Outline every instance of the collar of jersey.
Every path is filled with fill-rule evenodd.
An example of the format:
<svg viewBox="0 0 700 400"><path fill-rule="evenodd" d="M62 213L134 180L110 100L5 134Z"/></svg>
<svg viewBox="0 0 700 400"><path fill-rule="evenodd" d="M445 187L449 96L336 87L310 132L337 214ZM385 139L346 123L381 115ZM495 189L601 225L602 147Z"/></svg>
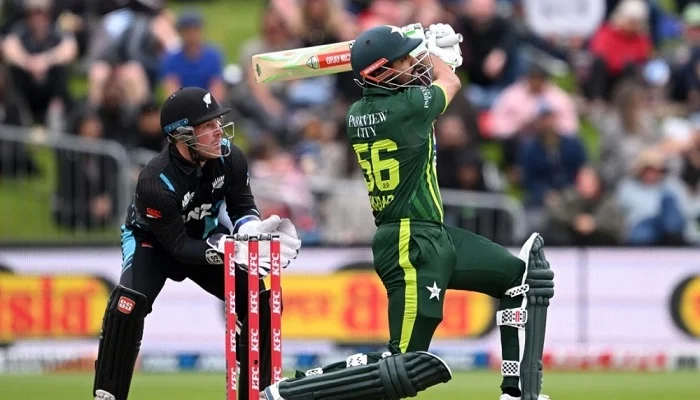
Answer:
<svg viewBox="0 0 700 400"><path fill-rule="evenodd" d="M397 90L392 90L384 88L373 86L371 87L367 87L363 88L363 95L391 95L397 92L395 91Z"/></svg>
<svg viewBox="0 0 700 400"><path fill-rule="evenodd" d="M178 168L184 172L189 175L195 172L197 168L196 169L196 164L186 159L182 156L178 150L175 145L170 145L170 153L175 164Z"/></svg>

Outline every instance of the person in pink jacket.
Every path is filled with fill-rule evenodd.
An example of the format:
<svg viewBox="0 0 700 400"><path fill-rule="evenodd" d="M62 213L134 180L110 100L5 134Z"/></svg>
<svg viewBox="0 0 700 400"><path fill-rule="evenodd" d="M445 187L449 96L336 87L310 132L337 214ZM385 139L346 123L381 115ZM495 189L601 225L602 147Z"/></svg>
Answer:
<svg viewBox="0 0 700 400"><path fill-rule="evenodd" d="M519 151L519 144L527 133L531 132L541 104L545 102L552 111L556 129L562 136L577 136L579 128L579 121L575 103L572 97L554 83L550 81L548 72L534 62L526 75L505 89L497 99L491 111L491 137L503 141L504 157L504 163L507 170L513 172L511 167L517 163L516 156ZM510 179L517 179L515 175Z"/></svg>

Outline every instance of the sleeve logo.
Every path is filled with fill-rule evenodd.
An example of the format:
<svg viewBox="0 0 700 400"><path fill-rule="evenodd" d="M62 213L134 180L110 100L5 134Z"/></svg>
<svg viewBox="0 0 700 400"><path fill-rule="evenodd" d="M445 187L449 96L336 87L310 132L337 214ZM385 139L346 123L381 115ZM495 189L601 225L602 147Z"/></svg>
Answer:
<svg viewBox="0 0 700 400"><path fill-rule="evenodd" d="M162 218L162 213L159 211L151 208L147 208L146 211L146 216L149 218L155 219L159 219Z"/></svg>

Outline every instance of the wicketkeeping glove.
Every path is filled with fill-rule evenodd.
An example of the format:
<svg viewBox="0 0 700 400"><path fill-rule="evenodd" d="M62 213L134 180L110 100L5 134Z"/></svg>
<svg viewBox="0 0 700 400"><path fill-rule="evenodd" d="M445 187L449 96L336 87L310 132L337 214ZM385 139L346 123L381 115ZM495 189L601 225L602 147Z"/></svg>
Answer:
<svg viewBox="0 0 700 400"><path fill-rule="evenodd" d="M239 228L237 233L241 235L258 235L262 234L279 235L280 239L280 264L284 269L290 264L291 260L297 258L301 244L294 226L289 219L281 219L278 215L273 215L262 221L256 219L245 223ZM225 239L231 236L223 234L211 235L207 242L211 248L207 250L207 260L213 264L223 264L224 245ZM260 241L258 245L258 262L260 277L266 277L270 270L270 241ZM248 243L244 241L237 241L235 247L234 262L247 271L248 264Z"/></svg>
<svg viewBox="0 0 700 400"><path fill-rule="evenodd" d="M282 219L276 231L272 232L273 235L280 235L280 241L281 265L284 269L288 266L292 259L294 259L298 256L301 245L301 241L299 238L295 227L290 220L285 218L286 219Z"/></svg>

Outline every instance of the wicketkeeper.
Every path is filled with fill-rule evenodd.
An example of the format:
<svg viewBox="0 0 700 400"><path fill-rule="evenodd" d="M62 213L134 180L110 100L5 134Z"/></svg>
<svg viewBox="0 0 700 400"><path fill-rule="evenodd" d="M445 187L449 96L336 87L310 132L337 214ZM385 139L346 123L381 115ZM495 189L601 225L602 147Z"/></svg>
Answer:
<svg viewBox="0 0 700 400"><path fill-rule="evenodd" d="M168 97L161 110L161 126L169 141L168 145L146 165L140 174L132 203L129 207L126 222L121 229L121 238L123 262L119 285L112 293L103 319L93 389L95 400L127 400L133 373L143 334L145 319L167 279L178 282L189 279L217 298L224 300L224 271L223 262L224 240L232 233L247 235L271 234L280 236L282 267L287 267L292 259L297 257L301 244L292 222L274 215L261 221L250 186L247 161L239 148L228 141L233 135L233 124L222 124L221 117L231 110L221 107L210 93L200 88L188 87L179 90ZM238 318L238 358L241 365L248 365L247 296L239 296L235 306ZM245 242L237 242L234 260L240 269L236 281L237 293L247 293L247 276L248 250ZM271 348L268 340L261 340L261 386L270 385ZM269 241L260 241L259 246L259 267L262 278L269 273ZM270 320L269 307L260 307L260 337L269 336ZM233 225L233 232L218 223L219 210L224 203ZM240 386L241 399L248 399L248 368L241 368ZM268 304L269 293L260 279L260 304Z"/></svg>
<svg viewBox="0 0 700 400"><path fill-rule="evenodd" d="M375 269L387 291L390 338L387 354L357 354L340 363L298 374L294 379L284 380L267 388L265 394L269 400L309 400L352 399L375 400L407 398L428 387L451 380L450 368L438 358L427 352L434 334L443 317L445 290L477 291L501 300L496 320L500 329L502 349L502 400L540 400L548 398L540 393L543 370L542 359L548 305L554 294L554 275L544 254L542 239L536 232L527 240L517 258L503 247L473 233L443 224L443 206L437 180L434 123L462 86L454 71L463 61L458 45L441 49L435 39L456 34L448 24L430 25L425 38L407 38L399 27L380 26L361 33L351 48L351 62L356 81L363 89L363 98L350 106L346 116L347 136L364 174L377 229L372 246ZM427 52L412 54L421 44L426 44Z"/></svg>

